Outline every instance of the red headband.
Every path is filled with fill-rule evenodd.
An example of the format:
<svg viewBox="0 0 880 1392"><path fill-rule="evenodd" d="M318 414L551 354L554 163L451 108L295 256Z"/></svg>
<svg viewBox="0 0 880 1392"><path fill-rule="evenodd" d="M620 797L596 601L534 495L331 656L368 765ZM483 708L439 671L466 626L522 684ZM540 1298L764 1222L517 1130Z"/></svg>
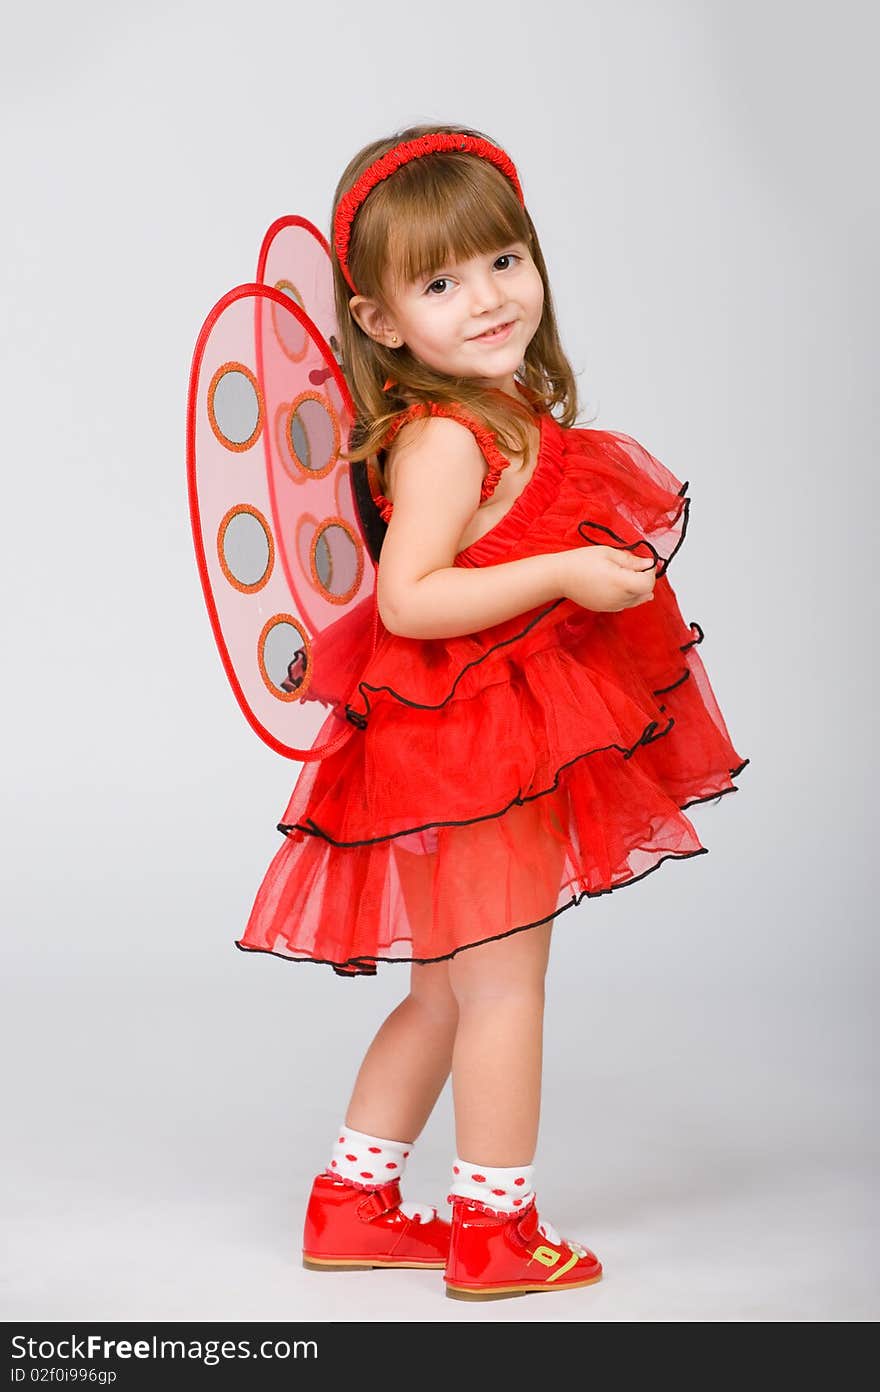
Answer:
<svg viewBox="0 0 880 1392"><path fill-rule="evenodd" d="M342 272L353 293L358 293L349 270L347 259L353 220L358 210L375 185L391 175L401 166L415 158L438 151L465 151L489 160L509 178L514 187L520 202L524 207L524 198L515 167L505 152L484 139L456 133L435 132L399 144L369 166L339 202L334 223L334 246Z"/></svg>

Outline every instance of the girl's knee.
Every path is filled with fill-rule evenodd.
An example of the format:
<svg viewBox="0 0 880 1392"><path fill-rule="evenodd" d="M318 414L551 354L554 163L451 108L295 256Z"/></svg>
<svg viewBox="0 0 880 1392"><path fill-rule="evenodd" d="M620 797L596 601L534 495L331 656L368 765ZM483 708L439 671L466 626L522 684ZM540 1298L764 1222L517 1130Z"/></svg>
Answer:
<svg viewBox="0 0 880 1392"><path fill-rule="evenodd" d="M449 962L444 960L436 963L412 964L410 982L410 997L422 1007L437 1016L456 1017L458 1010L458 1003L451 986L449 971Z"/></svg>
<svg viewBox="0 0 880 1392"><path fill-rule="evenodd" d="M451 991L460 1005L474 999L528 997L537 1002L543 1002L545 978L548 960L551 927L548 923L460 952L449 962L449 979Z"/></svg>

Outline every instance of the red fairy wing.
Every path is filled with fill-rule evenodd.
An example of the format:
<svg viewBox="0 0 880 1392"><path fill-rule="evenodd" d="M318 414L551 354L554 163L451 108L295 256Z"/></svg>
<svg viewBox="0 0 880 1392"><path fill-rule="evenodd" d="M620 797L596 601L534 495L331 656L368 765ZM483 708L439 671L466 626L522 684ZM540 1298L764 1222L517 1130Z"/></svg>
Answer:
<svg viewBox="0 0 880 1392"><path fill-rule="evenodd" d="M338 335L331 264L331 249L325 237L310 221L298 215L286 215L271 225L264 237L259 256L256 279L290 296L307 314L328 345L334 359L344 372L341 348ZM362 532L371 558L377 564L387 526L381 516L373 495L378 483L371 487L372 463L362 459L350 465L351 483Z"/></svg>
<svg viewBox="0 0 880 1392"><path fill-rule="evenodd" d="M296 214L277 219L266 232L259 255L256 280L286 294L306 312L319 334L327 342L336 361L341 364L341 351L339 347L329 245L319 229L306 219ZM298 338L293 345L296 351Z"/></svg>
<svg viewBox="0 0 880 1392"><path fill-rule="evenodd" d="M231 289L209 313L197 341L190 375L187 430L187 461L191 525L204 595L223 665L240 706L252 727L272 749L300 761L320 759L354 733L344 708L360 672L376 644L375 565L366 547L347 462L337 457L348 445L355 412L345 380L323 332L290 291L255 282ZM317 257L313 264L314 282L298 289L320 314L328 314ZM330 280L326 250L300 227L300 252L312 243L324 258L324 278ZM267 268L278 241L268 245Z"/></svg>

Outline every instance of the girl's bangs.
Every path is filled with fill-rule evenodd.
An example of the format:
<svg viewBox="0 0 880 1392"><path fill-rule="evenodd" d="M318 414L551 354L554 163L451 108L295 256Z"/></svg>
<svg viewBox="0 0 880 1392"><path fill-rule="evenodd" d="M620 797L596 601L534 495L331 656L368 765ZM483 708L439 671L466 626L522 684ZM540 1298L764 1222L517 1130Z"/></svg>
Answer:
<svg viewBox="0 0 880 1392"><path fill-rule="evenodd" d="M434 272L453 262L464 261L518 241L530 244L528 225L513 190L499 189L494 179L487 187L477 188L471 180L431 181L429 187L407 190L406 206L388 207L383 280L387 277L397 290L426 279Z"/></svg>

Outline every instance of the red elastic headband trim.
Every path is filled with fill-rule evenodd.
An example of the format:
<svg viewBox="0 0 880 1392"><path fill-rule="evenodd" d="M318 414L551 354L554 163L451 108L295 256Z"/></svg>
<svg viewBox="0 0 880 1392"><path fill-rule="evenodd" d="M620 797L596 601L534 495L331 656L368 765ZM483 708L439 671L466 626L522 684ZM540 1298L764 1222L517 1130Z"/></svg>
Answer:
<svg viewBox="0 0 880 1392"><path fill-rule="evenodd" d="M505 152L484 139L456 133L436 132L399 144L368 167L338 203L334 227L334 247L341 269L350 288L357 293L347 262L352 224L356 213L373 188L404 164L415 158L438 151L464 151L487 159L506 175L513 185L520 202L524 206L524 198L515 166Z"/></svg>

